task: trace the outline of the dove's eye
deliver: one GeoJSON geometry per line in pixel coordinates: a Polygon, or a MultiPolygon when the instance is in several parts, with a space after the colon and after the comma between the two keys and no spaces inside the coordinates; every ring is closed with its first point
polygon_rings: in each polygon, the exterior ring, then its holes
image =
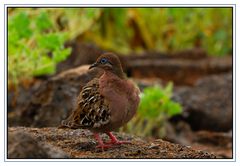
{"type": "Polygon", "coordinates": [[[108,63],[107,62],[108,60],[106,58],[102,58],[100,62],[102,64],[108,63]]]}

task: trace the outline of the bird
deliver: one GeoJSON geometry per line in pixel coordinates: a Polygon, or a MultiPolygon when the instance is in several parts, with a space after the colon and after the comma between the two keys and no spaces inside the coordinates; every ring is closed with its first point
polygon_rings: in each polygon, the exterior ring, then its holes
{"type": "Polygon", "coordinates": [[[121,63],[117,55],[110,52],[101,54],[97,59],[96,62],[89,66],[89,71],[95,70],[98,74],[84,86],[81,91],[77,98],[75,107],[73,108],[72,112],[69,117],[61,122],[61,126],[73,129],[88,129],[93,132],[93,134],[98,143],[97,148],[101,148],[103,150],[111,147],[115,145],[118,145],[131,142],[127,141],[120,141],[114,136],[112,132],[118,129],[125,124],[131,120],[136,113],[139,105],[140,99],[139,95],[140,91],[136,84],[134,82],[127,78],[126,74],[123,71],[121,63]],[[106,133],[110,137],[111,141],[105,144],[99,134],[100,133],[106,133]]]}

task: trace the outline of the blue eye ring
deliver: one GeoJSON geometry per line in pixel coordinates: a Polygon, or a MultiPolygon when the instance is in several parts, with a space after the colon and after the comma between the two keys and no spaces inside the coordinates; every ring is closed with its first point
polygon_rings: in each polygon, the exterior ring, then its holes
{"type": "Polygon", "coordinates": [[[107,63],[108,60],[106,58],[102,58],[100,61],[101,64],[103,64],[107,63]]]}

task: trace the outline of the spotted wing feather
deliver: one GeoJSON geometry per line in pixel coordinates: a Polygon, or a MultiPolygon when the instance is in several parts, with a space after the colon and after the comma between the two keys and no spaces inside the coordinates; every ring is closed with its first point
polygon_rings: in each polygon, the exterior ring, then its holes
{"type": "Polygon", "coordinates": [[[85,86],[84,86],[79,96],[78,95],[77,105],[75,109],[69,117],[69,118],[63,121],[62,122],[62,126],[68,127],[71,128],[97,128],[109,123],[110,119],[110,111],[108,105],[108,104],[104,98],[99,92],[99,79],[95,79],[91,81],[85,86]]]}

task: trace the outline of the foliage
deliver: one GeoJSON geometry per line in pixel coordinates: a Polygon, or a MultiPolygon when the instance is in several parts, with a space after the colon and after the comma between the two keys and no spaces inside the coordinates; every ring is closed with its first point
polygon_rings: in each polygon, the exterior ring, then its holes
{"type": "MultiPolygon", "coordinates": [[[[126,16],[127,15],[124,28],[119,26],[118,19],[114,19],[116,23],[111,23],[114,25],[113,29],[120,29],[111,38],[123,38],[121,43],[130,43],[132,48],[129,50],[155,50],[165,52],[179,51],[183,49],[190,48],[200,45],[213,55],[225,55],[232,51],[232,17],[230,8],[163,8],[159,9],[153,8],[139,8],[137,9],[128,9],[126,16]],[[126,39],[122,36],[124,33],[128,35],[126,39]],[[125,32],[119,31],[123,28],[125,32]],[[127,24],[129,22],[132,24],[127,24]]],[[[115,46],[121,50],[119,44],[115,46]]]]}
{"type": "MultiPolygon", "coordinates": [[[[172,52],[195,47],[203,47],[210,55],[221,56],[232,53],[232,8],[103,8],[92,9],[92,13],[96,13],[97,17],[88,17],[88,21],[92,24],[81,35],[81,39],[95,43],[99,46],[104,49],[122,53],[150,51],[172,52]]],[[[65,18],[70,21],[74,18],[76,25],[82,25],[78,22],[87,16],[87,15],[82,18],[77,18],[69,15],[65,18]]],[[[77,31],[78,28],[70,27],[72,32],[77,31]]]]}
{"type": "Polygon", "coordinates": [[[64,32],[58,31],[53,28],[53,23],[50,19],[45,11],[42,11],[36,15],[32,13],[28,13],[21,11],[19,11],[9,16],[8,21],[8,69],[9,83],[17,84],[19,81],[43,74],[52,74],[55,72],[56,64],[66,59],[72,49],[68,48],[64,48],[64,44],[67,38],[67,34],[64,32]]]}
{"type": "Polygon", "coordinates": [[[68,40],[76,39],[94,43],[103,49],[120,53],[124,53],[148,51],[172,52],[188,48],[197,47],[201,46],[205,49],[212,55],[222,56],[232,52],[232,8],[8,8],[8,62],[9,80],[16,83],[20,80],[43,74],[53,74],[57,63],[67,58],[70,53],[70,49],[64,48],[64,43],[68,40]]]}
{"type": "Polygon", "coordinates": [[[142,95],[141,94],[141,99],[138,111],[136,116],[122,129],[123,131],[138,135],[139,136],[145,137],[154,135],[158,137],[163,137],[165,133],[165,126],[166,122],[169,118],[182,112],[182,108],[181,105],[171,100],[172,91],[173,85],[174,84],[170,83],[164,88],[157,86],[145,88],[142,95]]]}

